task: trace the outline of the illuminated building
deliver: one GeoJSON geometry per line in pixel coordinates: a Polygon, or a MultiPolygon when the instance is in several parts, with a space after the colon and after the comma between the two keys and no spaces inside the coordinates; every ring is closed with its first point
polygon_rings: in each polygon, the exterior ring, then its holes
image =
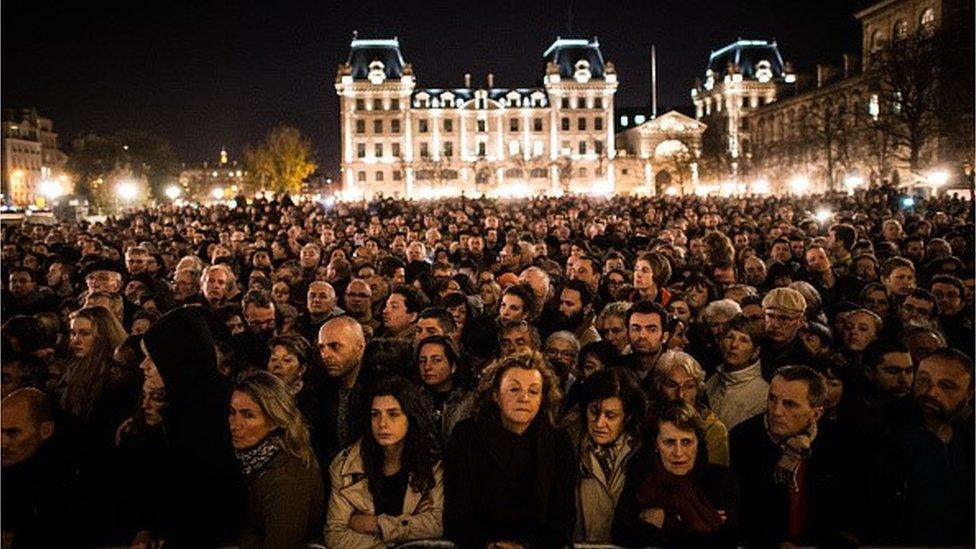
{"type": "Polygon", "coordinates": [[[27,206],[35,203],[39,197],[42,182],[50,183],[55,182],[59,186],[60,194],[70,194],[70,184],[61,169],[67,160],[67,155],[58,149],[58,134],[53,131],[53,120],[39,116],[36,109],[5,109],[3,113],[2,131],[3,137],[2,178],[2,190],[5,202],[17,206],[27,206]]]}

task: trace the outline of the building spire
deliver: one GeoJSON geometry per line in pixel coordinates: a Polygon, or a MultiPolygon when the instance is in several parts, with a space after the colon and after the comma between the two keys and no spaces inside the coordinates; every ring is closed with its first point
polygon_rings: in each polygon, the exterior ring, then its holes
{"type": "Polygon", "coordinates": [[[222,146],[220,153],[220,165],[223,166],[227,164],[228,162],[228,155],[225,147],[222,146]]]}

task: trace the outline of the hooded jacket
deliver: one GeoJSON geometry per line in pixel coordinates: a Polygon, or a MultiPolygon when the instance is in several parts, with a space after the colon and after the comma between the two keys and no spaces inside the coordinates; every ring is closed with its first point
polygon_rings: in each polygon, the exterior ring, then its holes
{"type": "Polygon", "coordinates": [[[230,440],[226,411],[229,401],[229,384],[220,379],[216,366],[216,354],[210,328],[200,307],[187,306],[174,309],[154,324],[144,336],[144,344],[164,383],[167,403],[162,412],[169,460],[167,470],[162,472],[168,479],[162,498],[161,537],[166,538],[169,545],[179,547],[205,547],[236,542],[243,496],[243,484],[230,440]]]}

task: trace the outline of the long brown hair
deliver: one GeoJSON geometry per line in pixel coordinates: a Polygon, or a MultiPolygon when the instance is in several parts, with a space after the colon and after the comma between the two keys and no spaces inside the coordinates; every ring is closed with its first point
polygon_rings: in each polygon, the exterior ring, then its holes
{"type": "Polygon", "coordinates": [[[118,318],[106,308],[92,305],[71,313],[69,319],[83,318],[88,320],[92,326],[94,337],[93,345],[87,356],[73,360],[69,366],[65,375],[66,387],[62,400],[62,407],[83,420],[89,419],[95,403],[101,394],[108,379],[108,369],[113,359],[114,350],[123,342],[127,334],[118,318]]]}

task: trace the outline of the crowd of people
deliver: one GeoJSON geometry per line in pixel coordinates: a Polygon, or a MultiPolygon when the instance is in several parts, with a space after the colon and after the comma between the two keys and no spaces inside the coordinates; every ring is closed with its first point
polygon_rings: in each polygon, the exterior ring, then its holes
{"type": "Polygon", "coordinates": [[[973,333],[974,233],[972,202],[950,197],[905,201],[893,188],[877,188],[856,193],[797,197],[544,197],[516,200],[459,197],[435,201],[379,200],[331,204],[280,196],[213,205],[143,207],[103,220],[2,228],[2,547],[304,547],[310,542],[338,548],[383,547],[419,540],[446,540],[461,548],[560,548],[576,543],[642,547],[751,547],[972,544],[974,540],[973,333]]]}

